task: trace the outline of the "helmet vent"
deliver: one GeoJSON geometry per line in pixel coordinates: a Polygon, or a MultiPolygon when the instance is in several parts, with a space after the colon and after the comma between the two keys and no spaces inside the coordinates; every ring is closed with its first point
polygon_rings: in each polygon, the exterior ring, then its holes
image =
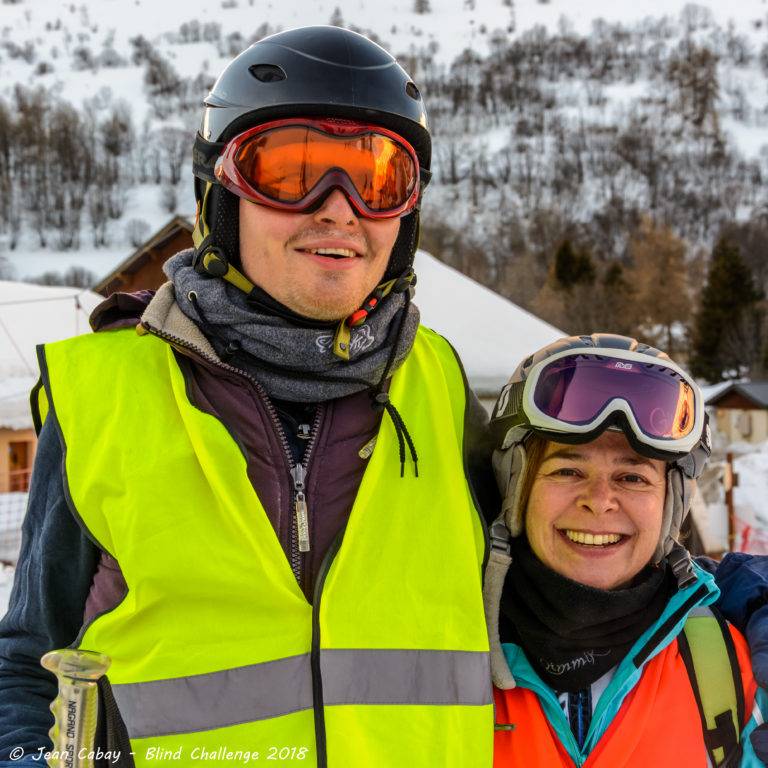
{"type": "Polygon", "coordinates": [[[256,64],[249,67],[250,72],[258,81],[265,83],[270,83],[282,81],[287,79],[287,75],[279,66],[270,64],[256,64]]]}
{"type": "Polygon", "coordinates": [[[416,86],[411,80],[405,86],[406,93],[412,98],[417,101],[421,100],[420,92],[416,86]]]}

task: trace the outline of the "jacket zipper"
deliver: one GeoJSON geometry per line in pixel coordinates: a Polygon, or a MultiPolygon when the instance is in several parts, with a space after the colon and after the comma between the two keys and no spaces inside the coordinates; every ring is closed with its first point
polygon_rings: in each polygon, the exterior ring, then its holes
{"type": "MultiPolygon", "coordinates": [[[[318,405],[302,461],[294,466],[286,438],[284,443],[290,467],[290,475],[293,483],[294,499],[294,513],[291,519],[290,534],[290,563],[295,576],[299,584],[303,588],[302,580],[303,576],[302,559],[302,553],[310,552],[309,514],[306,496],[306,478],[309,463],[319,430],[323,409],[322,405],[318,405]]],[[[281,432],[284,438],[284,432],[280,423],[281,432]]],[[[275,412],[275,418],[279,420],[275,412]]]]}
{"type": "Polygon", "coordinates": [[[290,536],[290,566],[300,587],[302,586],[303,571],[301,552],[309,552],[308,512],[305,483],[308,465],[316,440],[322,414],[322,405],[318,405],[309,440],[305,449],[302,463],[294,464],[289,444],[275,407],[261,384],[247,372],[234,366],[229,365],[211,356],[199,347],[181,338],[158,329],[146,322],[142,322],[141,326],[154,335],[167,341],[173,345],[193,352],[209,363],[224,370],[242,376],[253,386],[266,408],[283,450],[289,469],[289,474],[293,488],[293,513],[291,517],[290,536]]]}

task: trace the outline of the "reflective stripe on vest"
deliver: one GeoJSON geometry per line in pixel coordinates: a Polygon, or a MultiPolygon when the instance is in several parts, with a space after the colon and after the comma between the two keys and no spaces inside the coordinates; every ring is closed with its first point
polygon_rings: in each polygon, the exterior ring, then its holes
{"type": "Polygon", "coordinates": [[[483,529],[468,486],[463,465],[464,379],[451,349],[441,337],[421,328],[410,356],[393,377],[390,393],[419,449],[419,478],[400,475],[396,435],[389,419],[384,418],[338,551],[325,572],[322,591],[314,607],[305,600],[268,518],[247,476],[245,458],[222,423],[188,403],[184,379],[171,348],[162,340],[125,331],[96,334],[46,346],[41,358],[46,394],[65,446],[66,482],[72,508],[94,540],[118,560],[129,590],[121,604],[86,627],[79,644],[111,655],[110,683],[128,730],[137,765],[156,765],[157,750],[179,751],[193,762],[193,749],[259,751],[265,760],[271,748],[295,748],[282,765],[490,766],[492,758],[492,710],[480,579],[485,546],[483,529]]]}
{"type": "MultiPolygon", "coordinates": [[[[122,716],[130,733],[137,738],[177,733],[187,733],[236,724],[246,719],[255,721],[313,707],[310,656],[307,654],[239,669],[183,678],[112,686],[122,716]],[[254,699],[253,690],[268,690],[273,693],[268,700],[254,699]],[[211,701],[222,702],[213,714],[207,705],[211,701]]],[[[351,702],[374,705],[407,705],[426,704],[479,706],[489,703],[487,656],[483,653],[415,650],[328,650],[322,654],[323,699],[326,705],[342,705],[351,702]]]]}

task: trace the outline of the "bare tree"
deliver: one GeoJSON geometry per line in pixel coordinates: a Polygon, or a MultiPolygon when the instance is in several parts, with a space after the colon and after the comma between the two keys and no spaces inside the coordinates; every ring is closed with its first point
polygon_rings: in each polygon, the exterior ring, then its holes
{"type": "Polygon", "coordinates": [[[171,185],[176,185],[180,180],[182,167],[187,159],[192,140],[187,131],[170,127],[166,127],[158,131],[157,142],[164,167],[167,172],[165,177],[171,185]]]}

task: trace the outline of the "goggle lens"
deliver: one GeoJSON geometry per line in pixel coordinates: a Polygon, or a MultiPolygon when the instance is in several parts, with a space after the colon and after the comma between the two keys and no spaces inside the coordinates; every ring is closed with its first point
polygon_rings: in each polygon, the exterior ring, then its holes
{"type": "Polygon", "coordinates": [[[255,132],[239,142],[236,137],[232,161],[239,175],[253,191],[278,204],[295,205],[301,203],[327,177],[332,176],[344,186],[349,182],[364,206],[371,212],[384,213],[400,209],[410,202],[419,179],[417,162],[414,154],[394,137],[365,128],[352,135],[333,135],[312,125],[284,125],[255,132]]]}
{"type": "Polygon", "coordinates": [[[650,438],[675,440],[688,436],[694,428],[695,402],[693,389],[677,372],[662,365],[647,364],[591,355],[579,355],[572,357],[564,357],[549,364],[543,369],[536,384],[534,399],[537,408],[551,418],[576,426],[586,425],[597,419],[614,399],[624,400],[629,406],[641,430],[650,438]]]}

